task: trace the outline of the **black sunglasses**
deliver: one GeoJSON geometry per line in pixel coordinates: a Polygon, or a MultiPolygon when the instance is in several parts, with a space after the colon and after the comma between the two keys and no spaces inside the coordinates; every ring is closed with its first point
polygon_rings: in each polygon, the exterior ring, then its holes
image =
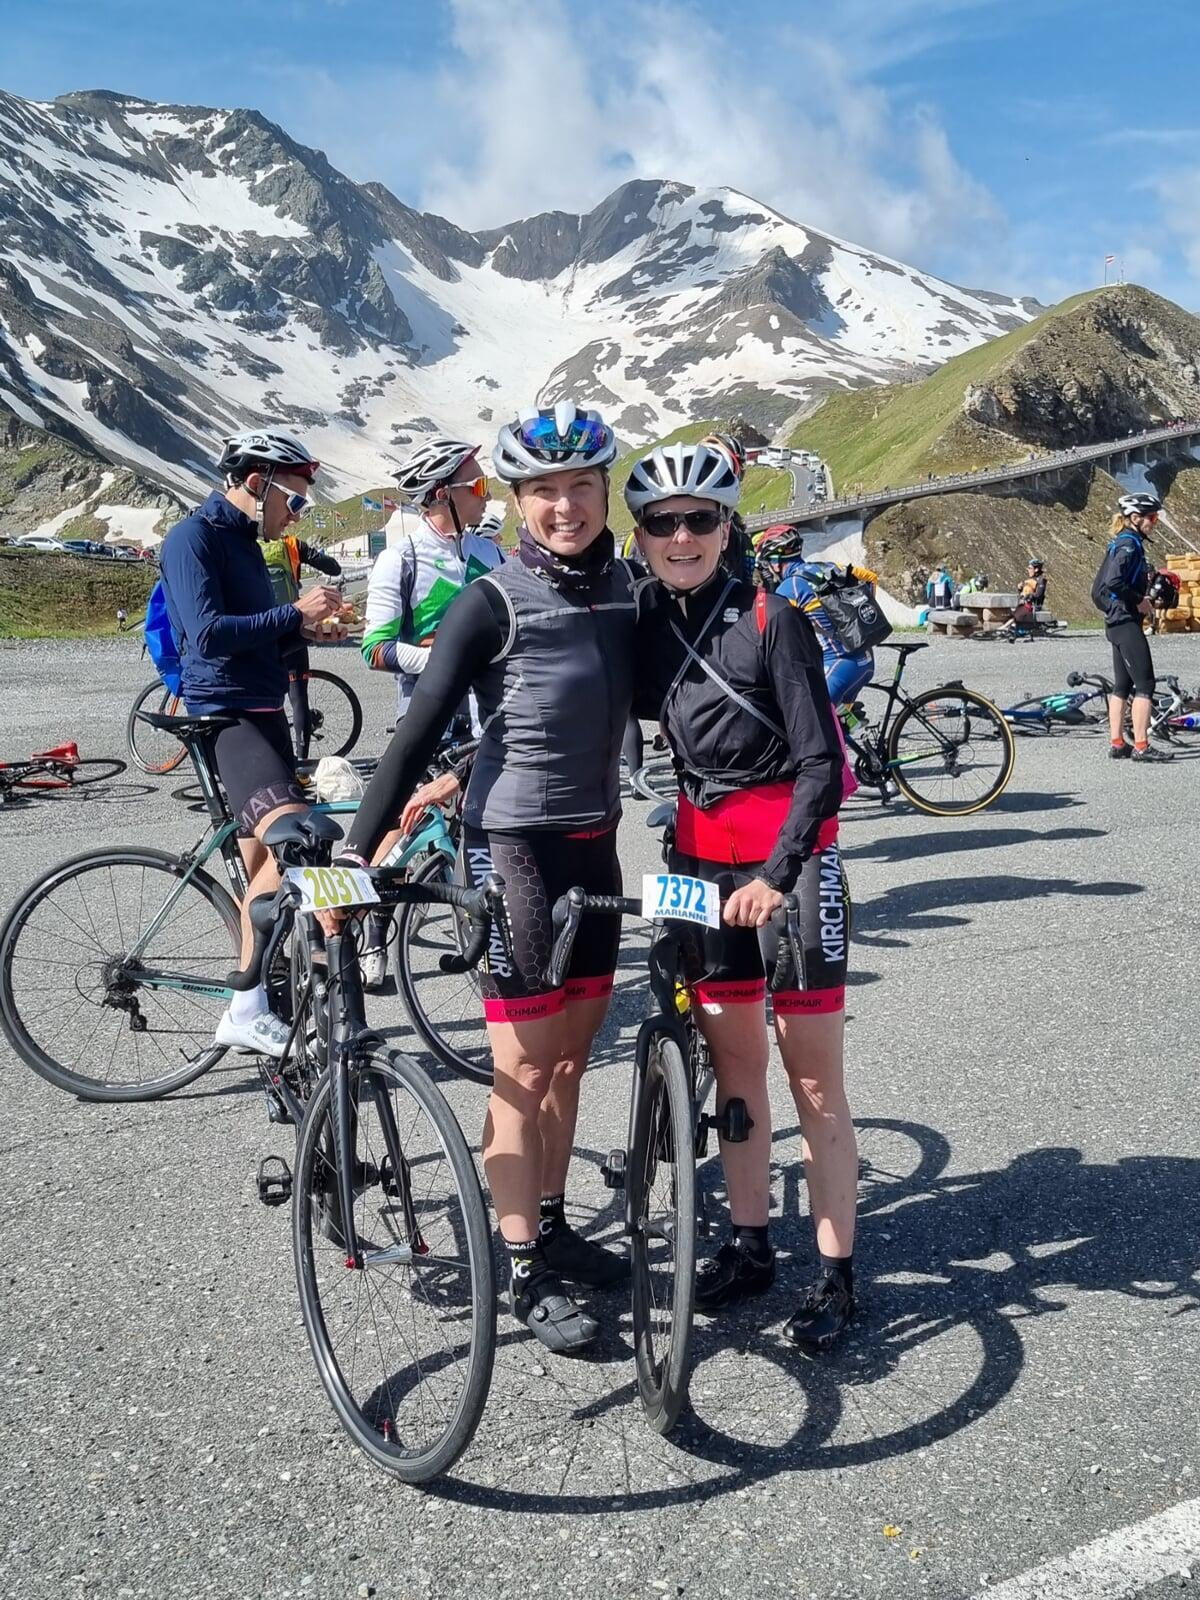
{"type": "Polygon", "coordinates": [[[684,513],[664,512],[647,514],[642,521],[641,527],[645,533],[654,538],[665,538],[673,536],[677,528],[683,524],[692,535],[703,536],[711,535],[718,529],[723,520],[721,511],[693,510],[684,513]]]}

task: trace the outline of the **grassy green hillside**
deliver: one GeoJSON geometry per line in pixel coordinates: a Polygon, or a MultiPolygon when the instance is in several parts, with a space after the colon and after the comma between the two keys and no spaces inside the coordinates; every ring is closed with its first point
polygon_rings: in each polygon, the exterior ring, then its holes
{"type": "Polygon", "coordinates": [[[911,384],[866,388],[833,395],[794,431],[790,444],[815,451],[829,464],[838,494],[859,483],[864,490],[915,482],[931,471],[943,474],[981,468],[1003,459],[1019,459],[1028,449],[1015,439],[1010,452],[996,433],[967,424],[961,413],[963,397],[969,387],[987,385],[1030,341],[1104,291],[1092,291],[1064,301],[1030,323],[952,359],[924,380],[911,384]]]}
{"type": "Polygon", "coordinates": [[[0,638],[75,637],[117,634],[116,611],[121,606],[135,620],[143,613],[147,597],[158,575],[157,567],[147,564],[44,554],[0,547],[0,638]]]}

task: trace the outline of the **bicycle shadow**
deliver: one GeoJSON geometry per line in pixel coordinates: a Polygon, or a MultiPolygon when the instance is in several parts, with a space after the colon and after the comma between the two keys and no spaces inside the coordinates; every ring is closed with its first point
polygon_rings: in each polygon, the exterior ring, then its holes
{"type": "MultiPolygon", "coordinates": [[[[588,1515],[697,1503],[782,1473],[849,1468],[901,1457],[950,1437],[994,1408],[1018,1386],[1026,1357],[1020,1323],[1038,1316],[1070,1317],[1073,1295],[1110,1292],[1155,1302],[1169,1318],[1200,1312],[1200,1217],[1194,1204],[1200,1160],[1163,1155],[1087,1163],[1077,1149],[1049,1147],[1018,1153],[1004,1167],[947,1175],[951,1147],[936,1128],[868,1117],[856,1120],[862,1147],[879,1137],[893,1153],[908,1149],[904,1170],[868,1167],[860,1175],[859,1322],[839,1351],[818,1361],[802,1358],[776,1331],[808,1276],[813,1250],[810,1223],[795,1204],[803,1173],[793,1159],[772,1172],[783,1215],[773,1226],[781,1257],[780,1278],[770,1295],[718,1320],[697,1319],[693,1345],[692,1404],[668,1440],[651,1433],[641,1415],[628,1362],[628,1338],[615,1329],[587,1368],[554,1360],[518,1337],[499,1356],[492,1400],[520,1432],[520,1454],[482,1461],[489,1419],[455,1476],[428,1487],[442,1498],[536,1515],[550,1510],[588,1515]]],[[[586,1231],[605,1231],[617,1220],[609,1203],[586,1231]]],[[[711,1208],[720,1194],[719,1180],[705,1167],[704,1189],[711,1208]]],[[[610,1320],[618,1302],[611,1294],[594,1302],[610,1320]]],[[[796,1139],[795,1127],[775,1130],[776,1143],[796,1139]]]]}
{"type": "Polygon", "coordinates": [[[876,861],[890,864],[931,856],[1046,842],[1075,841],[1105,837],[1108,830],[1097,828],[1054,828],[1040,832],[1029,829],[977,827],[971,830],[940,831],[878,837],[867,844],[843,849],[842,856],[847,862],[876,861]]]}
{"type": "Polygon", "coordinates": [[[928,880],[895,887],[866,902],[855,905],[853,942],[879,948],[905,948],[904,939],[895,937],[897,933],[926,931],[970,924],[971,916],[949,914],[954,908],[1049,898],[1056,896],[1101,897],[1123,897],[1145,892],[1143,884],[1119,881],[1085,882],[1067,878],[1054,879],[999,874],[958,879],[928,880]]]}

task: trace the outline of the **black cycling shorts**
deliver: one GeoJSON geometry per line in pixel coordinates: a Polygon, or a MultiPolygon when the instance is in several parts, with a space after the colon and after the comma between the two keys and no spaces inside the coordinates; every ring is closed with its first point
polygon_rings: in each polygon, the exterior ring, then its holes
{"type": "MultiPolygon", "coordinates": [[[[848,944],[848,921],[838,842],[834,840],[805,862],[793,889],[799,900],[799,919],[805,967],[804,987],[779,990],[771,997],[775,1015],[834,1013],[844,1010],[848,944]]],[[[694,997],[701,1008],[721,1010],[730,1005],[762,1004],[766,993],[766,973],[775,967],[777,933],[771,924],[762,929],[736,928],[723,923],[718,929],[703,929],[705,976],[691,987],[694,997]]],[[[754,879],[758,868],[752,864],[734,866],[672,851],[669,863],[671,870],[717,883],[722,900],[754,879]]]]}
{"type": "Polygon", "coordinates": [[[531,831],[521,834],[483,831],[467,825],[463,829],[464,857],[469,881],[477,887],[490,871],[503,877],[514,959],[510,964],[497,935],[480,970],[485,1016],[489,1021],[521,1022],[555,1015],[568,1001],[609,996],[612,989],[620,938],[620,918],[588,914],[582,918],[564,985],[552,991],[545,976],[552,945],[551,914],[555,901],[575,885],[592,894],[619,894],[622,889],[614,826],[600,832],[531,831]]]}
{"type": "Polygon", "coordinates": [[[251,838],[264,817],[283,805],[306,800],[296,781],[296,768],[288,723],[283,710],[268,712],[238,712],[236,725],[220,730],[215,739],[215,756],[217,771],[239,825],[239,837],[251,838]]]}
{"type": "Polygon", "coordinates": [[[1119,623],[1107,625],[1105,631],[1113,652],[1114,680],[1114,693],[1117,698],[1126,699],[1133,695],[1152,698],[1155,690],[1155,676],[1149,643],[1139,620],[1128,619],[1119,623]]]}

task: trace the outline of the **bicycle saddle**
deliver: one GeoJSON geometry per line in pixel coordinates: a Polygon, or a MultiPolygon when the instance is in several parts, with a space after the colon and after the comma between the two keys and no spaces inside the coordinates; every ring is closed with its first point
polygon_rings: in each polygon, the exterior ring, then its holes
{"type": "Polygon", "coordinates": [[[237,724],[238,718],[221,714],[176,716],[144,711],[136,712],[139,719],[159,729],[173,734],[183,742],[196,738],[204,734],[214,734],[237,724]]]}
{"type": "Polygon", "coordinates": [[[286,846],[311,847],[326,841],[341,840],[343,830],[326,813],[315,811],[303,812],[290,812],[276,819],[266,830],[262,837],[262,842],[273,851],[286,846]]]}
{"type": "Polygon", "coordinates": [[[897,643],[885,642],[874,647],[893,650],[905,654],[930,647],[927,641],[921,642],[901,642],[897,643]]]}

